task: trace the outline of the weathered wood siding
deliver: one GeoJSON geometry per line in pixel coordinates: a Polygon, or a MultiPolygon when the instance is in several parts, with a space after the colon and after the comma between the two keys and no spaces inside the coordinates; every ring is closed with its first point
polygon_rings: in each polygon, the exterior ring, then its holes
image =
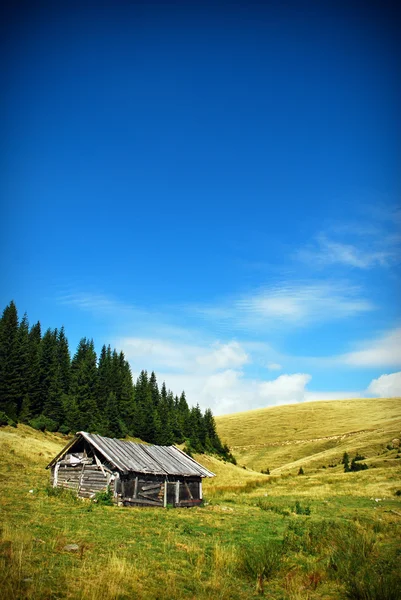
{"type": "Polygon", "coordinates": [[[119,499],[125,506],[157,506],[162,507],[166,504],[177,507],[187,507],[201,504],[202,499],[201,488],[201,478],[170,477],[166,482],[166,478],[149,475],[139,474],[133,474],[124,477],[119,484],[119,499]]]}
{"type": "MultiPolygon", "coordinates": [[[[60,465],[57,474],[57,486],[65,489],[69,489],[76,492],[78,496],[89,498],[94,496],[98,492],[106,491],[108,485],[113,483],[111,475],[108,471],[102,470],[97,465],[79,464],[77,465],[60,465]]],[[[54,481],[55,474],[52,476],[54,481]]]]}
{"type": "Polygon", "coordinates": [[[156,476],[147,476],[143,474],[137,474],[139,475],[128,476],[121,481],[121,494],[122,500],[125,505],[135,505],[164,506],[164,494],[165,478],[156,476]]]}

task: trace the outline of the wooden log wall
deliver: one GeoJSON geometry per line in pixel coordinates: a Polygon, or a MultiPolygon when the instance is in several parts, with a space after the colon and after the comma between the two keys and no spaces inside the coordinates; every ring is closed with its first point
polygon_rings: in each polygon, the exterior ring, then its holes
{"type": "Polygon", "coordinates": [[[106,491],[108,486],[111,481],[111,474],[106,471],[103,472],[97,465],[85,465],[82,474],[79,490],[79,496],[89,498],[95,495],[96,493],[106,491]]]}
{"type": "Polygon", "coordinates": [[[106,491],[108,485],[113,483],[111,473],[107,471],[103,471],[96,465],[81,465],[79,464],[75,466],[69,465],[60,465],[57,475],[57,487],[61,487],[65,489],[69,489],[76,492],[79,496],[88,498],[92,497],[98,492],[106,491]]]}

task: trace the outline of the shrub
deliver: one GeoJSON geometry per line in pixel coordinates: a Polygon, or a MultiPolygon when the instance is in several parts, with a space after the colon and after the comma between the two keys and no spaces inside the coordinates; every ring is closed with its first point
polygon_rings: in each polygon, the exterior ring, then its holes
{"type": "Polygon", "coordinates": [[[279,570],[283,553],[283,547],[282,543],[275,542],[268,540],[263,543],[258,545],[245,547],[243,550],[242,557],[241,569],[244,574],[251,579],[256,580],[256,591],[263,594],[265,581],[271,579],[274,574],[279,570]]]}
{"type": "Polygon", "coordinates": [[[395,492],[395,496],[401,496],[401,490],[399,489],[395,492]]]}
{"type": "Polygon", "coordinates": [[[59,427],[58,431],[63,434],[66,435],[70,433],[70,428],[65,425],[63,425],[59,427]]]}
{"type": "Polygon", "coordinates": [[[113,506],[113,493],[109,486],[106,491],[96,493],[94,500],[97,504],[105,506],[113,506]]]}
{"type": "Polygon", "coordinates": [[[341,581],[344,586],[345,597],[354,600],[393,600],[398,597],[398,593],[401,588],[401,574],[399,570],[399,557],[395,549],[377,547],[375,536],[370,532],[362,531],[349,523],[347,527],[341,527],[332,531],[331,540],[334,549],[331,557],[330,564],[332,576],[341,581]]]}
{"type": "Polygon", "coordinates": [[[299,468],[298,475],[304,475],[304,471],[302,467],[302,466],[299,468]]]}
{"type": "Polygon", "coordinates": [[[268,468],[267,468],[263,470],[262,468],[261,472],[263,474],[270,475],[270,469],[268,468]]]}
{"type": "Polygon", "coordinates": [[[17,425],[15,421],[9,417],[8,416],[5,412],[1,411],[0,412],[0,427],[4,426],[8,426],[17,427],[17,425]]]}
{"type": "MultiPolygon", "coordinates": [[[[350,471],[354,472],[368,469],[368,465],[365,464],[367,463],[363,463],[357,462],[357,460],[356,456],[351,462],[350,471]]],[[[361,460],[361,459],[357,459],[359,460],[361,460]]]]}
{"type": "Polygon", "coordinates": [[[301,503],[297,500],[295,503],[294,511],[296,514],[303,515],[310,515],[311,511],[309,506],[302,507],[301,503]]]}
{"type": "Polygon", "coordinates": [[[293,520],[289,524],[284,537],[284,546],[286,551],[298,552],[302,551],[311,555],[321,554],[327,547],[327,540],[329,539],[331,532],[336,526],[333,522],[324,520],[316,522],[315,521],[293,520]]]}
{"type": "Polygon", "coordinates": [[[46,431],[53,432],[57,431],[58,427],[58,423],[52,419],[42,414],[28,422],[32,428],[43,432],[46,431]]]}
{"type": "Polygon", "coordinates": [[[258,498],[256,504],[261,510],[267,511],[271,511],[277,514],[279,514],[283,516],[289,516],[290,512],[289,508],[284,508],[273,504],[268,500],[265,498],[258,498]]]}
{"type": "Polygon", "coordinates": [[[347,452],[344,452],[341,463],[344,465],[344,472],[349,472],[350,468],[349,467],[349,457],[347,452]]]}

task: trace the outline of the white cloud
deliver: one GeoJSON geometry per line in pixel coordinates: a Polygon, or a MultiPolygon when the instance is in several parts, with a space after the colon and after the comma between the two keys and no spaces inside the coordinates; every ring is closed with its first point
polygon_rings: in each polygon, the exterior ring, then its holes
{"type": "Polygon", "coordinates": [[[180,342],[168,341],[157,339],[129,337],[117,340],[116,345],[123,350],[128,360],[135,362],[140,359],[142,365],[149,370],[170,369],[185,372],[214,372],[221,369],[239,367],[248,362],[249,358],[242,346],[236,341],[225,343],[216,342],[207,346],[185,344],[180,342]]]}
{"type": "Polygon", "coordinates": [[[159,381],[165,380],[169,387],[178,393],[184,388],[188,399],[191,404],[199,403],[202,409],[211,408],[214,414],[218,415],[250,410],[275,405],[301,402],[306,399],[306,392],[305,387],[312,376],[305,374],[296,374],[282,375],[276,379],[268,381],[262,381],[246,377],[243,371],[235,369],[228,369],[215,373],[158,373],[159,381]]]}
{"type": "Polygon", "coordinates": [[[282,369],[282,365],[281,364],[272,362],[267,364],[267,369],[273,371],[280,370],[282,369]]]}
{"type": "Polygon", "coordinates": [[[211,349],[203,352],[196,359],[198,364],[204,367],[213,369],[221,369],[229,367],[239,367],[248,362],[249,358],[247,354],[238,342],[233,341],[226,344],[222,344],[218,342],[212,345],[211,349]]]}
{"type": "Polygon", "coordinates": [[[388,367],[401,366],[401,327],[389,332],[376,339],[363,343],[359,350],[342,355],[338,357],[338,361],[349,365],[360,367],[377,367],[386,366],[388,367]]]}
{"type": "Polygon", "coordinates": [[[307,374],[299,373],[290,375],[285,374],[280,376],[274,380],[259,383],[258,387],[260,397],[266,400],[269,404],[285,404],[297,402],[302,402],[305,398],[305,388],[307,384],[311,379],[311,375],[307,374]]]}
{"type": "Polygon", "coordinates": [[[384,374],[377,378],[378,379],[373,379],[367,389],[367,392],[375,396],[384,398],[389,397],[401,397],[401,371],[396,373],[388,374],[384,374]]]}
{"type": "Polygon", "coordinates": [[[373,305],[368,301],[358,296],[360,290],[356,287],[333,282],[326,283],[288,284],[267,288],[261,292],[238,301],[237,306],[242,315],[251,320],[258,322],[265,321],[271,326],[275,321],[291,323],[293,325],[305,325],[318,321],[331,321],[336,319],[349,317],[374,309],[373,305]]]}

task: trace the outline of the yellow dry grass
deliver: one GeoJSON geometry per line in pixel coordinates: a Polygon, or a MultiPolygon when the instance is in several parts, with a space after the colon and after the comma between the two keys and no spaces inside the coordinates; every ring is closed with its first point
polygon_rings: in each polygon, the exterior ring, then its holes
{"type": "Polygon", "coordinates": [[[399,438],[401,434],[401,397],[390,399],[361,399],[313,402],[268,408],[216,417],[217,430],[222,440],[228,444],[239,462],[257,471],[268,468],[273,474],[306,466],[313,469],[332,463],[338,462],[344,452],[366,454],[372,459],[394,438],[399,438]]]}

